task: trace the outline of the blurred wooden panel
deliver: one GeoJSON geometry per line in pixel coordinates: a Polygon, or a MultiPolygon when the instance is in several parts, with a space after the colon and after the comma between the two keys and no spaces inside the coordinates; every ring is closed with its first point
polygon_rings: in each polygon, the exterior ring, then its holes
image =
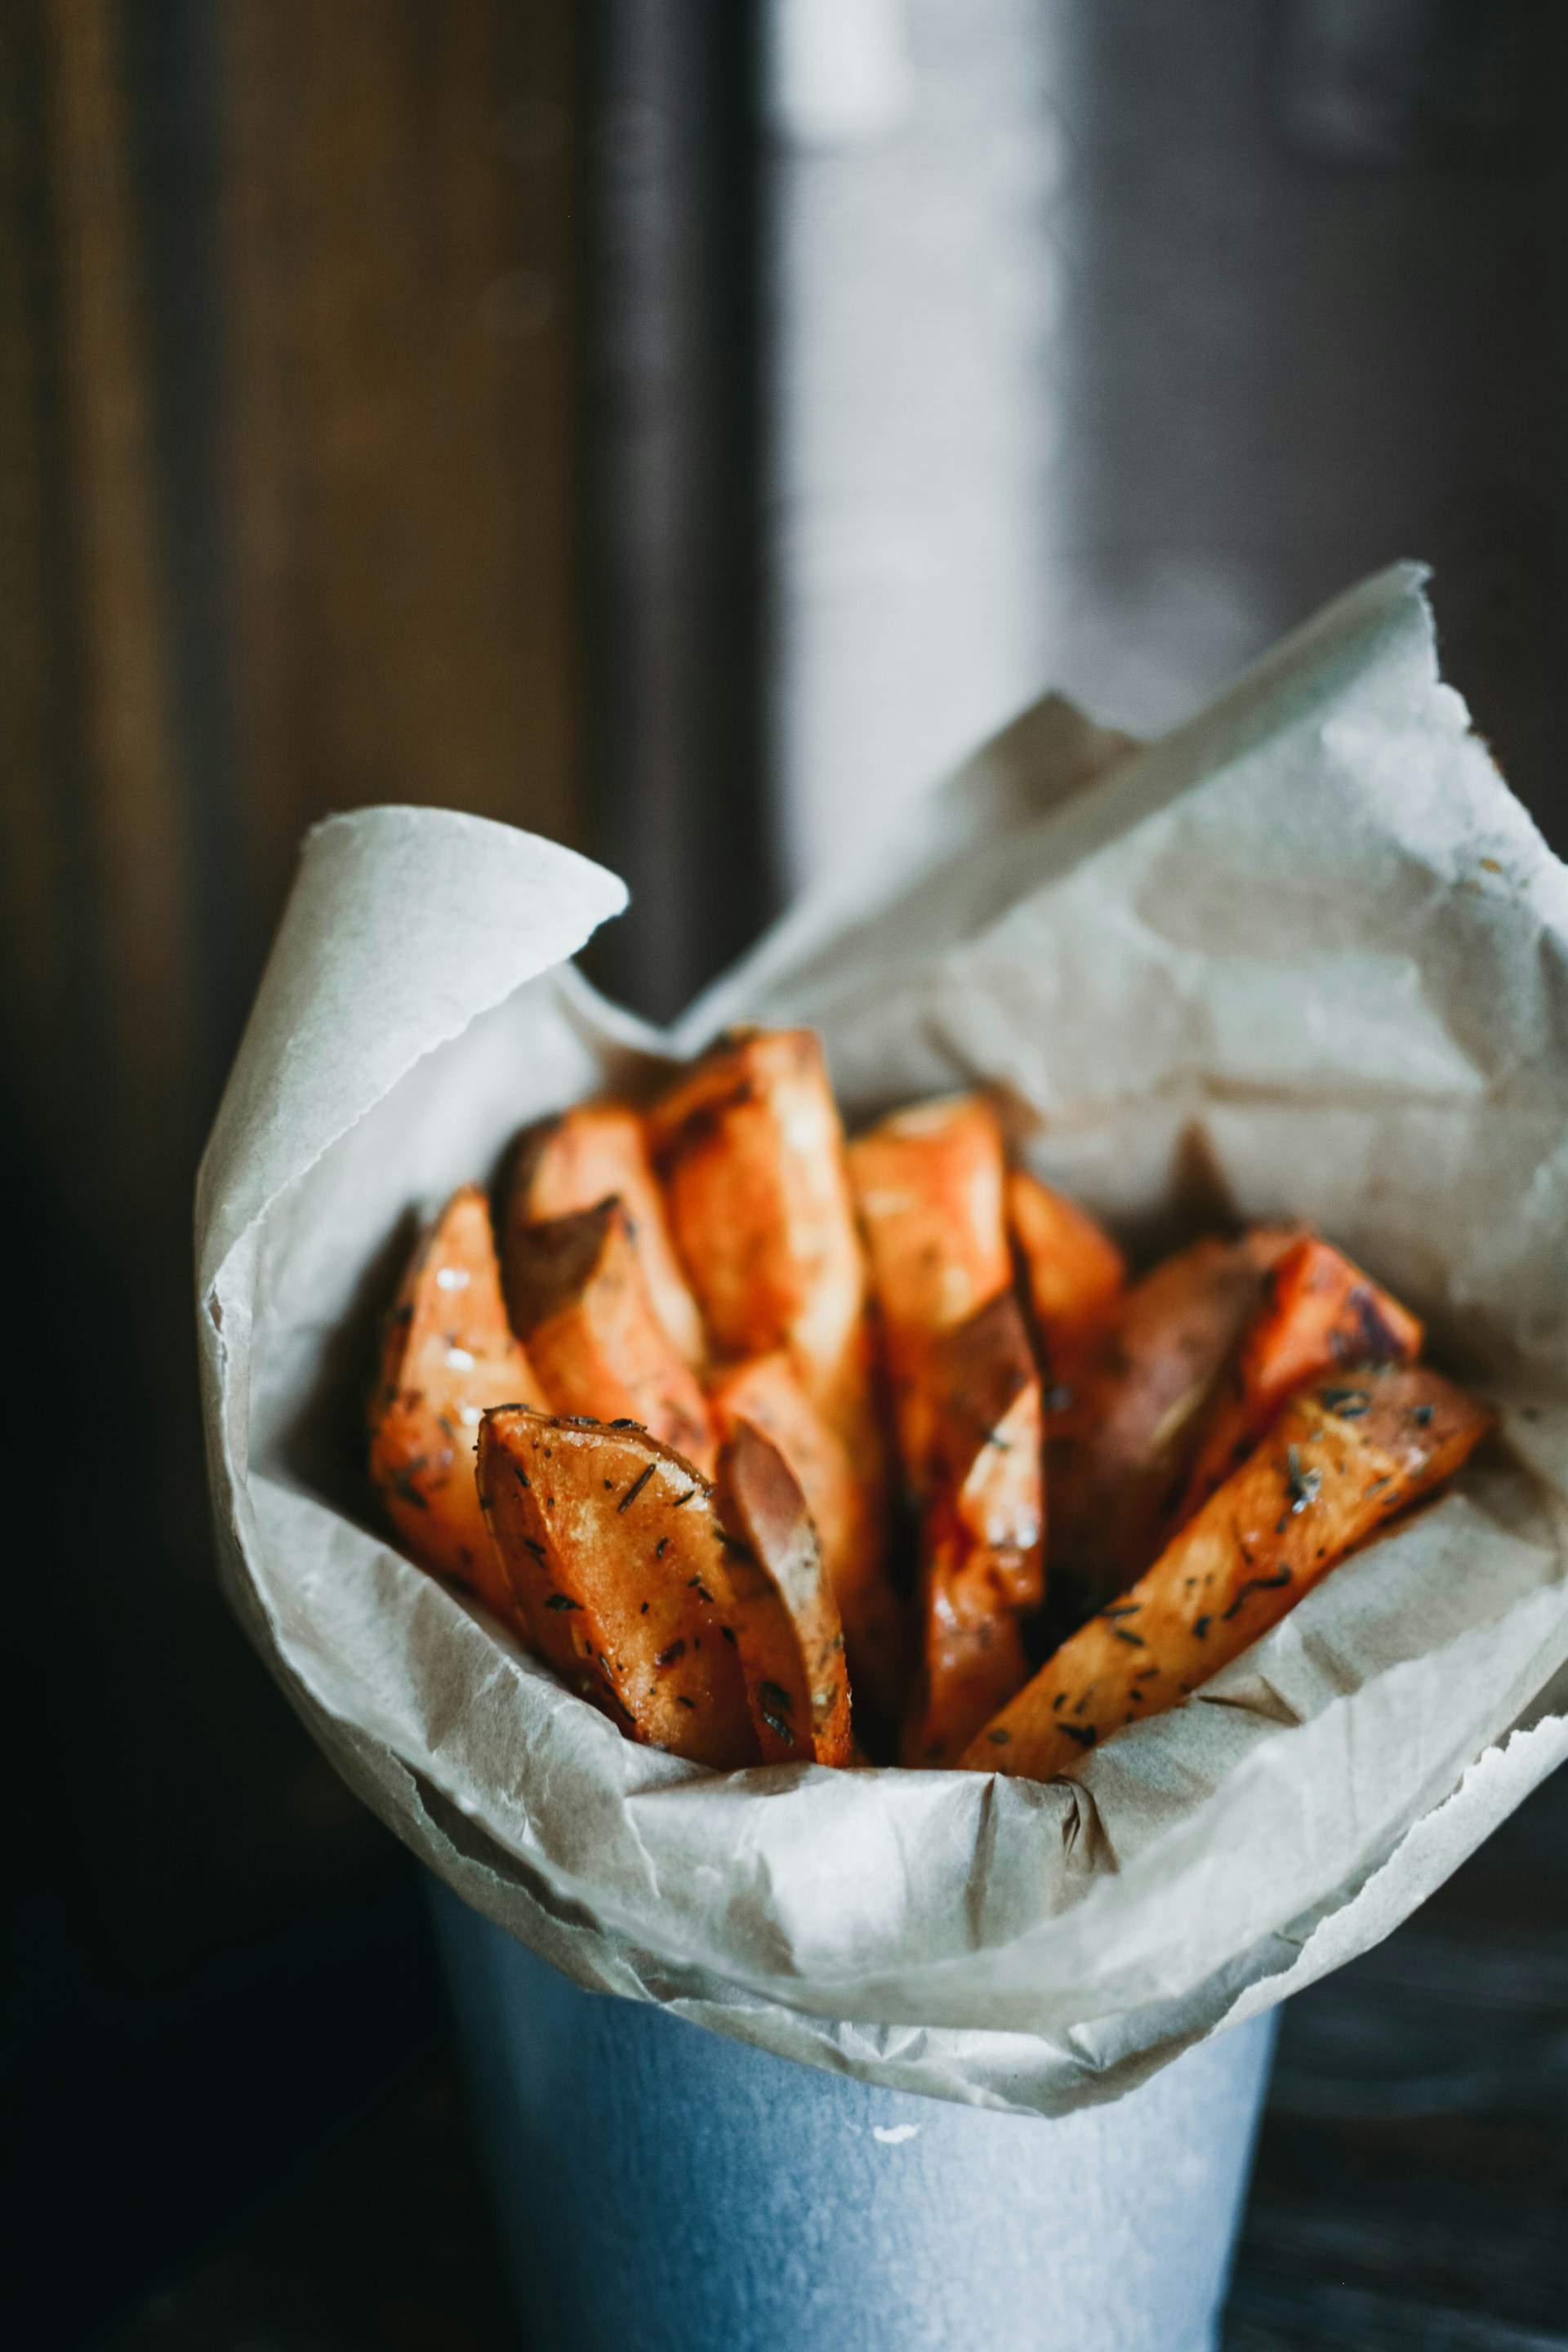
{"type": "Polygon", "coordinates": [[[559,5],[512,10],[497,0],[226,0],[223,81],[229,110],[225,247],[233,359],[230,467],[247,823],[261,898],[275,900],[302,826],[326,810],[381,799],[452,803],[569,838],[577,836],[570,240],[572,150],[570,12],[559,5]]]}
{"type": "MultiPolygon", "coordinates": [[[[28,1335],[28,1397],[103,1407],[88,1432],[88,1483],[104,1507],[63,1507],[17,1582],[13,1632],[20,1656],[69,1665],[27,1678],[13,1706],[22,1816],[14,1886],[59,1884],[99,1950],[143,1978],[176,1976],[212,1946],[258,1934],[300,1903],[344,1887],[383,1833],[341,1791],[245,1647],[212,1589],[190,1306],[190,1185],[302,832],[329,811],[375,799],[442,803],[580,837],[573,215],[574,16],[570,0],[7,0],[0,8],[0,1114],[16,1108],[5,1163],[24,1207],[13,1318],[28,1335]]],[[[13,1417],[0,1445],[13,1491],[37,1486],[42,1424],[13,1417]]]]}
{"type": "Polygon", "coordinates": [[[118,1214],[167,1188],[180,1199],[306,825],[327,811],[380,799],[443,803],[581,838],[573,221],[574,37],[569,0],[514,11],[500,0],[14,0],[0,22],[0,517],[5,537],[0,698],[10,760],[0,838],[10,1069],[57,1158],[86,1163],[79,1122],[89,1120],[118,1214]]]}

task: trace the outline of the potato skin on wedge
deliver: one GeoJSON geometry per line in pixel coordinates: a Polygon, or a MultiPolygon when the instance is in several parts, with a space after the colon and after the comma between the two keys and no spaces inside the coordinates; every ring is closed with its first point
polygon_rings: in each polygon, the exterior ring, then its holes
{"type": "Polygon", "coordinates": [[[886,1573],[886,1540],[875,1493],[863,1479],[847,1445],[811,1400],[786,1352],[777,1350],[730,1369],[712,1386],[709,1402],[722,1437],[749,1423],[776,1447],[800,1489],[817,1538],[842,1622],[857,1699],[863,1694],[889,1728],[896,1723],[901,1703],[905,1643],[902,1612],[886,1573]]]}
{"type": "Polygon", "coordinates": [[[1051,1501],[1049,1571],[1067,1580],[1088,1609],[1112,1598],[1149,1565],[1161,1548],[1172,1509],[1184,1486],[1205,1414],[1239,1339],[1262,1302],[1268,1266],[1294,1236],[1262,1229],[1237,1241],[1208,1236],[1166,1259],[1129,1289],[1074,1372],[1068,1392],[1054,1399],[1047,1421],[1047,1475],[1051,1501]]]}
{"type": "Polygon", "coordinates": [[[735,1032],[716,1045],[648,1110],[648,1137],[679,1249],[718,1354],[736,1360],[786,1349],[811,1397],[853,1452],[868,1484],[879,1488],[881,1439],[872,1395],[866,1271],[846,1173],[842,1129],[816,1034],[806,1029],[735,1032]]]}
{"type": "Polygon", "coordinates": [[[1121,1252],[1094,1219],[1074,1202],[1047,1186],[1025,1169],[1010,1168],[1006,1180],[1007,1224],[1036,1335],[1055,1378],[1067,1378],[1074,1357],[1107,1320],[1126,1286],[1126,1265],[1121,1252]]]}
{"type": "Polygon", "coordinates": [[[932,1423],[931,1349],[942,1334],[963,1323],[992,1298],[1011,1288],[1013,1273],[1004,1212],[1005,1165],[1002,1133],[994,1111],[983,1097],[969,1095],[915,1105],[890,1116],[850,1142],[847,1163],[867,1246],[905,1475],[913,1493],[924,1494],[930,1482],[932,1423]]]}
{"type": "Polygon", "coordinates": [[[1183,1524],[1244,1460],[1293,1391],[1348,1362],[1414,1360],[1420,1353],[1425,1336],[1421,1321],[1342,1254],[1313,1233],[1303,1233],[1288,1246],[1266,1276],[1263,1297],[1209,1412],[1185,1494],[1171,1524],[1183,1524]]]}
{"type": "Polygon", "coordinates": [[[524,1131],[512,1150],[500,1242],[504,1259],[510,1230],[565,1216],[615,1196],[620,1200],[628,1219],[654,1307],[672,1343],[689,1364],[701,1366],[708,1345],[696,1301],[681,1270],[649,1155],[642,1115],[629,1105],[611,1098],[578,1105],[524,1131]]]}
{"type": "Polygon", "coordinates": [[[479,1187],[468,1185],[453,1195],[416,1244],[387,1324],[379,1381],[371,1402],[370,1471],[389,1516],[405,1547],[425,1566],[470,1586],[498,1615],[509,1620],[515,1614],[512,1592],[486,1527],[475,1488],[474,1464],[481,1412],[499,1403],[538,1404],[543,1395],[529,1359],[511,1331],[505,1310],[488,1201],[479,1187]]]}
{"type": "Polygon", "coordinates": [[[710,1491],[689,1462],[641,1430],[515,1410],[487,1414],[479,1439],[479,1489],[498,1549],[531,1624],[542,1627],[544,1655],[570,1687],[596,1703],[627,1736],[719,1769],[757,1762],[760,1753],[731,1618],[732,1606],[725,1547],[712,1511],[710,1491]]]}
{"type": "Polygon", "coordinates": [[[840,1615],[801,1486],[777,1447],[754,1424],[738,1418],[721,1454],[716,1499],[726,1542],[732,1623],[763,1762],[809,1761],[842,1768],[854,1759],[849,1685],[840,1615]]]}
{"type": "Polygon", "coordinates": [[[510,1312],[557,1411],[608,1422],[628,1417],[686,1456],[710,1478],[716,1457],[716,1442],[708,1406],[689,1364],[676,1348],[655,1308],[643,1258],[623,1202],[615,1197],[584,1210],[536,1224],[510,1223],[504,1238],[504,1286],[510,1312]]]}
{"type": "Polygon", "coordinates": [[[1354,1548],[1456,1472],[1490,1424],[1490,1415],[1472,1399],[1425,1367],[1372,1365],[1352,1368],[1296,1394],[1257,1450],[1177,1535],[1144,1577],[1074,1634],[968,1747],[961,1767],[1045,1780],[1071,1771],[1097,1744],[1175,1704],[1247,1648],[1354,1548]]]}
{"type": "Polygon", "coordinates": [[[1014,1295],[1006,1291],[938,1341],[932,1360],[934,1479],[974,1545],[989,1554],[997,1585],[1013,1607],[1030,1610],[1042,1601],[1047,1503],[1043,1459],[1044,1433],[1041,1383],[1021,1309],[1014,1295]]]}
{"type": "Polygon", "coordinates": [[[1021,1308],[1009,1289],[937,1339],[924,1376],[931,1413],[929,1490],[921,1518],[920,1672],[902,1744],[903,1760],[912,1765],[951,1763],[985,1720],[1026,1678],[1027,1667],[1018,1628],[1018,1612],[1037,1606],[1042,1597],[1045,1503],[1041,1386],[1021,1308]]]}
{"type": "Polygon", "coordinates": [[[1016,1615],[999,1592],[992,1560],[962,1524],[952,1502],[942,1498],[929,1506],[922,1525],[921,1640],[918,1679],[900,1745],[900,1761],[912,1769],[933,1769],[955,1763],[977,1731],[1026,1681],[1028,1668],[1016,1615]]]}

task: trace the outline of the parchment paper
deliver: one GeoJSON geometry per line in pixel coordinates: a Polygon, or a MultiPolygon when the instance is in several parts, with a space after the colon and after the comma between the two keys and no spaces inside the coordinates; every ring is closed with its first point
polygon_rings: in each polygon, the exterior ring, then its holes
{"type": "Polygon", "coordinates": [[[645,1999],[783,2054],[921,2092],[1049,2116],[1119,2094],[1195,2040],[1279,1999],[1385,1936],[1564,1755],[1568,1723],[1548,1689],[1568,1655],[1568,884],[1440,680],[1419,571],[1401,566],[1344,596],[1194,721],[1142,748],[1047,697],[929,799],[869,868],[836,876],[664,1040],[597,1000],[565,961],[626,898],[618,881],[556,845],[463,815],[394,807],[331,821],[313,834],[205,1159],[197,1202],[198,1297],[212,1483],[228,1591],[269,1664],[353,1786],[464,1896],[587,1986],[645,1999]],[[1187,1706],[1097,1750],[1073,1783],[792,1767],[720,1776],[626,1741],[379,1533],[362,1473],[366,1331],[388,1295],[413,1218],[495,1160],[519,1125],[606,1082],[625,1084],[739,1014],[817,1024],[848,1113],[980,1079],[1001,1087],[1017,1146],[1042,1174],[1078,1192],[1141,1251],[1226,1216],[1311,1218],[1428,1318],[1436,1356],[1502,1405],[1502,1434],[1441,1503],[1346,1564],[1187,1706]]]}

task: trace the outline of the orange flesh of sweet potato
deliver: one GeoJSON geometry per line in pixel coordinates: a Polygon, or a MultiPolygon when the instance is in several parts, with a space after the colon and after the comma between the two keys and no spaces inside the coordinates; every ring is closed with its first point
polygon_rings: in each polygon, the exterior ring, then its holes
{"type": "Polygon", "coordinates": [[[1289,1395],[1305,1383],[1347,1362],[1414,1360],[1420,1353],[1425,1333],[1418,1319],[1340,1252],[1314,1234],[1303,1234],[1289,1247],[1267,1276],[1264,1298],[1237,1352],[1236,1359],[1209,1415],[1186,1492],[1173,1524],[1178,1527],[1198,1508],[1246,1457],[1289,1395]]]}
{"type": "Polygon", "coordinates": [[[532,1619],[549,1628],[549,1661],[572,1688],[597,1704],[629,1737],[721,1769],[755,1763],[760,1752],[730,1616],[731,1601],[726,1554],[708,1488],[683,1458],[642,1432],[521,1412],[500,1411],[481,1424],[478,1477],[486,1514],[509,1576],[532,1619]]]}
{"type": "Polygon", "coordinates": [[[1071,1770],[1096,1744],[1176,1703],[1237,1655],[1291,1609],[1323,1575],[1387,1519],[1427,1494],[1457,1470],[1489,1425],[1489,1415],[1469,1397],[1425,1367],[1374,1365],[1345,1370],[1331,1384],[1306,1388],[1291,1399],[1257,1450],[1174,1538],[1153,1567],[1118,1601],[1081,1627],[966,1748],[962,1767],[1046,1780],[1071,1770]]]}
{"type": "Polygon", "coordinates": [[[868,1486],[881,1492],[881,1440],[873,1396],[865,1269],[845,1168],[842,1128],[815,1032],[757,1030],[722,1040],[649,1108],[648,1133],[675,1238],[718,1353],[738,1359],[787,1349],[814,1401],[848,1444],[868,1486]]]}
{"type": "Polygon", "coordinates": [[[1012,1286],[1012,1268],[1004,1214],[1005,1159],[1002,1135],[994,1112],[982,1097],[969,1096],[917,1105],[887,1118],[849,1144],[848,1165],[871,1269],[906,1477],[917,1495],[928,1491],[934,1430],[931,1359],[935,1340],[1012,1286]]]}
{"type": "Polygon", "coordinates": [[[999,1595],[991,1560],[961,1523],[951,1499],[940,1498],[926,1506],[921,1530],[921,1644],[918,1688],[903,1733],[900,1760],[914,1769],[949,1765],[961,1755],[976,1732],[1025,1682],[1028,1670],[1016,1613],[999,1595]]]}
{"type": "Polygon", "coordinates": [[[1126,1262],[1108,1234],[1077,1204],[1022,1169],[1012,1168],[1006,1177],[1007,1223],[1037,1334],[1052,1370],[1063,1378],[1075,1353],[1107,1319],[1126,1286],[1126,1262]]]}
{"type": "Polygon", "coordinates": [[[849,1687],[841,1621],[802,1489],[779,1450],[752,1423],[737,1418],[721,1455],[717,1493],[720,1521],[731,1539],[726,1553],[731,1595],[728,1622],[732,1625],[763,1761],[770,1763],[810,1760],[841,1768],[854,1758],[849,1687]]]}
{"type": "Polygon", "coordinates": [[[803,1493],[842,1620],[857,1696],[864,1690],[887,1723],[896,1721],[902,1686],[903,1629],[899,1603],[886,1574],[885,1538],[873,1491],[861,1478],[846,1444],[811,1401],[788,1355],[778,1349],[721,1374],[708,1400],[722,1437],[749,1423],[775,1445],[803,1493]]]}
{"type": "Polygon", "coordinates": [[[567,1216],[615,1195],[626,1212],[656,1311],[672,1342],[688,1363],[700,1367],[706,1357],[706,1337],[695,1298],[680,1269],[639,1113],[626,1103],[605,1100],[581,1104],[526,1131],[514,1150],[501,1243],[514,1224],[529,1225],[567,1216]]]}
{"type": "Polygon", "coordinates": [[[513,1617],[512,1595],[482,1517],[475,1486],[474,1460],[482,1411],[500,1402],[538,1403],[543,1395],[527,1357],[510,1329],[505,1310],[488,1203],[479,1187],[458,1191],[420,1241],[406,1271],[385,1335],[380,1380],[372,1405],[371,1474],[395,1527],[408,1550],[426,1567],[469,1585],[501,1617],[513,1617]]]}
{"type": "Polygon", "coordinates": [[[904,1733],[903,1755],[910,1764],[951,1762],[986,1718],[1026,1678],[1016,1612],[1037,1605],[1043,1588],[1044,1486],[1040,1381],[1018,1301],[1008,1290],[935,1341],[928,1376],[933,1415],[930,1485],[921,1523],[921,1676],[904,1733]]]}
{"type": "Polygon", "coordinates": [[[1124,1294],[1110,1322],[1077,1369],[1069,1394],[1048,1414],[1047,1459],[1051,1507],[1049,1568],[1068,1578],[1091,1606],[1122,1590],[1157,1554],[1173,1501],[1184,1481],[1204,1414],[1243,1331],[1260,1303],[1270,1256],[1285,1245],[1283,1235],[1262,1234],[1237,1242],[1208,1236],[1162,1263],[1124,1294]]]}
{"type": "Polygon", "coordinates": [[[1046,1510],[1041,1385],[1020,1307],[1013,1293],[1005,1291],[937,1341],[932,1361],[935,1481],[975,1549],[989,1554],[997,1587],[1013,1607],[1037,1607],[1042,1596],[1046,1510]]]}
{"type": "Polygon", "coordinates": [[[623,1202],[614,1198],[584,1210],[539,1224],[508,1226],[505,1245],[505,1289],[513,1324],[521,1332],[552,1402],[559,1411],[608,1422],[628,1418],[692,1461],[707,1478],[711,1476],[717,1447],[707,1404],[689,1363],[678,1352],[654,1307],[646,1272],[623,1202]]]}

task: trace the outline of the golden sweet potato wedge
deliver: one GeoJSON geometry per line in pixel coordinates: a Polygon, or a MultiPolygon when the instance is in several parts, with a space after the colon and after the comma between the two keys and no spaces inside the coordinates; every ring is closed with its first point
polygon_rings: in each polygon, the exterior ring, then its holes
{"type": "Polygon", "coordinates": [[[1343,1370],[1331,1384],[1306,1388],[1290,1400],[1256,1451],[1174,1538],[1153,1567],[1118,1600],[1081,1627],[968,1747],[962,1767],[1045,1779],[1071,1770],[1096,1744],[1178,1702],[1284,1616],[1321,1577],[1386,1520],[1426,1495],[1455,1472],[1489,1426],[1490,1415],[1472,1399],[1426,1368],[1381,1364],[1343,1370]]]}
{"type": "Polygon", "coordinates": [[[750,1030],[720,1040],[647,1113],[654,1164],[663,1182],[672,1230],[718,1354],[739,1360],[786,1349],[815,1402],[848,1444],[868,1484],[879,1486],[880,1436],[872,1391],[865,1268],[845,1170],[842,1129],[816,1034],[807,1030],[750,1030]]]}
{"type": "Polygon", "coordinates": [[[731,1601],[725,1548],[712,1508],[710,1491],[682,1457],[639,1430],[502,1409],[481,1423],[478,1485],[498,1549],[531,1621],[547,1627],[549,1661],[571,1687],[595,1701],[629,1737],[721,1769],[756,1762],[760,1754],[731,1619],[731,1601]]]}
{"type": "Polygon", "coordinates": [[[731,1593],[728,1621],[733,1629],[763,1762],[812,1761],[841,1768],[853,1759],[849,1686],[841,1620],[802,1489],[779,1449],[754,1424],[738,1417],[721,1454],[716,1497],[720,1522],[729,1539],[725,1549],[731,1593]]]}
{"type": "Polygon", "coordinates": [[[612,1198],[587,1209],[536,1224],[510,1223],[505,1235],[504,1281],[507,1305],[555,1408],[608,1423],[628,1418],[684,1455],[710,1478],[718,1449],[707,1404],[690,1364],[679,1354],[655,1309],[643,1259],[623,1202],[612,1198]]]}
{"type": "Polygon", "coordinates": [[[1184,1486],[1205,1414],[1241,1334],[1258,1309],[1270,1262],[1288,1243],[1283,1234],[1262,1233],[1237,1242],[1208,1236],[1162,1263],[1124,1294],[1108,1325],[1078,1367],[1068,1394],[1053,1397],[1047,1421],[1047,1476],[1051,1504],[1049,1569],[1080,1595],[1086,1611],[1122,1591],[1158,1554],[1173,1505],[1184,1486]]]}
{"type": "Polygon", "coordinates": [[[932,1768],[954,1763],[979,1729],[1026,1680],[1028,1669],[1016,1614],[998,1590],[991,1560],[962,1524],[952,1502],[943,1496],[927,1505],[921,1529],[921,1652],[918,1685],[900,1745],[900,1760],[910,1768],[932,1768]]]}
{"type": "Polygon", "coordinates": [[[508,1182],[502,1234],[502,1256],[507,1255],[507,1237],[513,1225],[531,1225],[585,1210],[612,1196],[619,1198],[628,1219],[656,1311],[676,1348],[689,1364],[700,1366],[708,1352],[700,1315],[679,1262],[639,1113],[625,1102],[605,1099],[581,1104],[525,1131],[514,1148],[508,1182]]]}
{"type": "Polygon", "coordinates": [[[479,1187],[458,1191],[422,1237],[407,1267],[386,1331],[379,1382],[371,1404],[370,1472],[402,1541],[423,1565],[469,1585],[500,1616],[513,1617],[512,1595],[483,1520],[475,1486],[474,1462],[481,1413],[492,1404],[542,1402],[542,1391],[506,1316],[488,1202],[479,1187]]]}
{"type": "Polygon", "coordinates": [[[1127,1283],[1123,1255],[1099,1224],[1075,1202],[1022,1169],[1011,1168],[1006,1175],[1006,1220],[1035,1329],[1055,1378],[1067,1378],[1071,1359],[1109,1318],[1127,1283]]]}
{"type": "Polygon", "coordinates": [[[887,1573],[885,1536],[874,1490],[861,1478],[846,1443],[812,1402],[786,1352],[776,1350],[732,1368],[720,1376],[710,1392],[710,1405],[721,1437],[750,1423],[775,1445],[803,1493],[843,1622],[853,1685],[889,1726],[897,1721],[902,1689],[904,1640],[901,1612],[887,1573]]]}
{"type": "Polygon", "coordinates": [[[1017,1629],[1016,1613],[1040,1602],[1043,1580],[1044,1486],[1040,1381],[1018,1301],[1006,1290],[936,1340],[928,1372],[933,1412],[930,1488],[921,1518],[921,1672],[901,1745],[910,1764],[951,1763],[987,1717],[1026,1679],[1027,1669],[1017,1629]]]}
{"type": "Polygon", "coordinates": [[[1240,1343],[1231,1368],[1207,1414],[1202,1442],[1172,1528],[1184,1523],[1246,1458],[1286,1400],[1300,1386],[1346,1362],[1414,1360],[1420,1353],[1425,1333],[1418,1319],[1340,1252],[1313,1234],[1301,1234],[1267,1275],[1262,1302],[1240,1343]]]}
{"type": "Polygon", "coordinates": [[[1012,1269],[1004,1212],[1005,1160],[1002,1134],[994,1114],[983,1097],[964,1096],[914,1106],[886,1118],[848,1146],[850,1177],[868,1255],[906,1477],[917,1495],[929,1490],[934,1406],[930,1360],[935,1340],[1012,1286],[1012,1269]]]}
{"type": "Polygon", "coordinates": [[[999,1295],[962,1325],[939,1337],[932,1360],[935,1482],[976,1549],[986,1553],[998,1590],[1014,1608],[1031,1609],[1042,1600],[1046,1511],[1043,1417],[1040,1379],[1018,1301],[1010,1290],[999,1295]]]}

